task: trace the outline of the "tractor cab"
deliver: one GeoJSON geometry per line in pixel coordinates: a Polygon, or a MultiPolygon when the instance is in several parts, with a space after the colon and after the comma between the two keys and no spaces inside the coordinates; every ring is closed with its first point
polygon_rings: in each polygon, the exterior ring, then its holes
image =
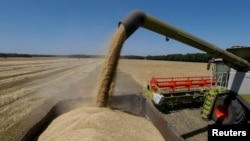
{"type": "Polygon", "coordinates": [[[210,60],[208,65],[208,69],[210,69],[210,63],[212,63],[212,77],[214,77],[216,81],[216,84],[214,85],[218,86],[227,87],[228,83],[228,80],[230,71],[230,67],[223,62],[222,58],[214,58],[210,60]]]}

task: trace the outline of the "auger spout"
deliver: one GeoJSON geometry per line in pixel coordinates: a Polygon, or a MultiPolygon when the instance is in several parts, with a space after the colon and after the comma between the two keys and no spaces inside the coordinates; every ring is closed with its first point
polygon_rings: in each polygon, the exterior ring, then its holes
{"type": "Polygon", "coordinates": [[[218,57],[223,59],[223,61],[233,68],[240,71],[247,71],[250,69],[250,65],[248,61],[234,54],[220,48],[215,45],[208,42],[180,29],[169,24],[150,15],[145,13],[146,12],[135,10],[137,11],[133,11],[127,15],[124,19],[119,22],[119,26],[121,24],[125,27],[127,38],[128,39],[140,26],[152,31],[160,34],[169,38],[171,38],[188,45],[203,51],[209,54],[214,57],[218,57]]]}

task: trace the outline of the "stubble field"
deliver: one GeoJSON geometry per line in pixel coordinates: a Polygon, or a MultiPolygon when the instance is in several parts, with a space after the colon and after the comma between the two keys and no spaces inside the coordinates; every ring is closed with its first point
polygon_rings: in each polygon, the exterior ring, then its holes
{"type": "MultiPolygon", "coordinates": [[[[0,141],[15,141],[19,139],[38,121],[57,103],[65,99],[75,99],[85,97],[93,97],[94,91],[98,78],[99,67],[102,63],[102,59],[76,59],[62,58],[58,59],[50,58],[45,59],[43,58],[32,58],[28,59],[1,59],[0,62],[0,131],[0,141]]],[[[193,63],[179,62],[161,61],[139,60],[130,60],[122,59],[119,60],[117,80],[118,85],[115,88],[115,94],[131,93],[140,91],[149,79],[153,76],[159,77],[190,76],[199,76],[210,75],[210,72],[206,70],[206,63],[193,63]],[[131,85],[135,82],[140,85],[136,86],[133,86],[123,83],[123,77],[127,77],[131,77],[131,85]]],[[[165,115],[166,120],[167,120],[176,132],[187,140],[207,140],[205,127],[209,122],[204,121],[199,117],[200,109],[198,108],[188,108],[186,109],[178,110],[165,115]]],[[[76,107],[90,105],[92,101],[88,101],[79,105],[70,105],[76,107]]]]}

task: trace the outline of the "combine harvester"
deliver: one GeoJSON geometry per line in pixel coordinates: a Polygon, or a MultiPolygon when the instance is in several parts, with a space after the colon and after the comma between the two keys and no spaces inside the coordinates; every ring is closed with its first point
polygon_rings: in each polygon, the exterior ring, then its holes
{"type": "MultiPolygon", "coordinates": [[[[184,80],[180,80],[179,78],[171,79],[159,79],[151,78],[147,87],[149,97],[153,102],[159,106],[166,104],[172,104],[170,105],[186,102],[191,102],[194,100],[204,100],[203,109],[202,107],[201,117],[205,119],[211,119],[220,124],[237,124],[244,123],[249,120],[250,104],[250,65],[250,48],[246,47],[236,47],[224,50],[214,45],[199,38],[184,31],[145,13],[141,11],[135,11],[126,17],[119,23],[124,25],[127,32],[127,38],[140,26],[162,35],[167,38],[171,38],[201,50],[216,58],[221,58],[223,63],[230,68],[221,73],[226,75],[226,83],[223,85],[218,85],[222,76],[216,72],[216,74],[210,78],[200,78],[197,80],[188,78],[184,80]],[[183,90],[177,91],[177,86],[183,90]],[[196,88],[200,89],[198,93],[195,89],[196,88]],[[210,86],[206,88],[203,86],[210,86]]],[[[215,63],[218,68],[220,63],[215,63]]]]}
{"type": "MultiPolygon", "coordinates": [[[[212,63],[216,65],[215,71],[224,75],[220,75],[216,73],[211,77],[203,77],[197,78],[193,77],[181,78],[152,78],[146,88],[147,96],[140,94],[118,95],[113,95],[110,104],[110,108],[117,109],[131,113],[135,115],[144,117],[150,120],[157,128],[163,136],[166,141],[179,141],[183,140],[171,127],[165,119],[162,114],[155,106],[173,105],[182,103],[200,101],[204,102],[201,113],[201,117],[208,120],[212,119],[216,122],[222,124],[240,124],[249,120],[250,102],[250,75],[249,71],[250,67],[250,48],[242,47],[224,50],[218,47],[167,23],[149,15],[141,11],[133,11],[122,20],[119,22],[119,26],[123,25],[125,28],[127,40],[139,27],[142,27],[165,36],[167,38],[171,38],[203,51],[218,59],[214,59],[209,62],[208,67],[212,63]],[[223,70],[220,68],[226,68],[223,70]]],[[[21,140],[30,140],[36,137],[46,125],[58,116],[56,109],[63,103],[55,105],[47,115],[24,135],[21,140]]]]}
{"type": "MultiPolygon", "coordinates": [[[[179,105],[187,103],[203,102],[203,105],[201,115],[202,118],[208,120],[212,119],[219,124],[237,124],[246,123],[249,118],[250,105],[249,104],[249,94],[248,87],[250,84],[250,76],[249,72],[240,72],[230,67],[225,63],[224,63],[222,58],[213,58],[208,62],[207,69],[211,69],[210,68],[211,63],[213,63],[212,72],[212,76],[190,77],[180,77],[162,78],[158,78],[152,77],[148,82],[145,89],[147,95],[157,107],[161,110],[165,110],[166,107],[174,107],[175,105],[179,105]]],[[[234,46],[227,50],[245,58],[250,59],[250,57],[245,56],[250,53],[250,48],[241,46],[234,46]]]]}

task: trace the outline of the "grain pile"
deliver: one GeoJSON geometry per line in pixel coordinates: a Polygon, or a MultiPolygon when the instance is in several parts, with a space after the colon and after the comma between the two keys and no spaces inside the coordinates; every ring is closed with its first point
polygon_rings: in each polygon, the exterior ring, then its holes
{"type": "Polygon", "coordinates": [[[165,141],[161,135],[155,127],[148,121],[144,118],[131,115],[123,112],[102,107],[83,107],[74,110],[59,117],[51,123],[48,129],[39,137],[38,141],[165,141]]]}
{"type": "Polygon", "coordinates": [[[96,96],[93,101],[94,101],[94,107],[84,107],[78,108],[67,113],[62,115],[53,121],[50,125],[41,135],[38,140],[39,141],[94,141],[150,141],[154,140],[159,141],[164,141],[163,137],[155,126],[149,121],[145,118],[126,113],[118,110],[114,110],[107,108],[108,106],[109,99],[112,95],[113,90],[115,82],[116,71],[120,54],[121,49],[123,44],[126,39],[126,34],[123,25],[121,25],[113,38],[107,55],[104,61],[100,74],[96,91],[96,96]]]}

